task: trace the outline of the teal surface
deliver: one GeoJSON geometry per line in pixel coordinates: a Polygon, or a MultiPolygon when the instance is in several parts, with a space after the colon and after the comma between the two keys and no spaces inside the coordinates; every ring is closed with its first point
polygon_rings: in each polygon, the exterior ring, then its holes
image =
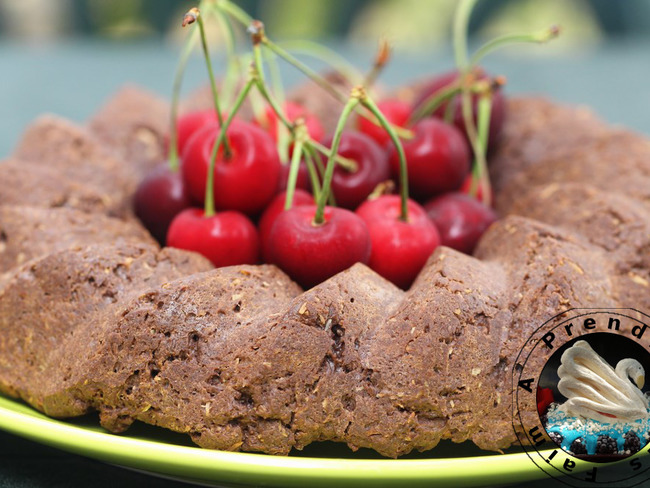
{"type": "MultiPolygon", "coordinates": [[[[81,122],[86,119],[121,85],[128,82],[140,84],[166,97],[171,91],[172,78],[178,51],[164,42],[112,43],[78,39],[61,44],[39,45],[0,43],[0,158],[5,157],[12,149],[25,126],[39,114],[50,112],[81,122]]],[[[484,64],[493,73],[506,75],[508,80],[506,94],[544,94],[559,101],[590,106],[609,122],[623,125],[650,135],[650,42],[646,39],[622,43],[612,42],[566,54],[546,51],[544,46],[509,48],[487,58],[484,64]]],[[[420,53],[397,53],[379,80],[388,85],[396,85],[429,74],[449,69],[453,62],[449,52],[424,52],[420,53]]],[[[372,49],[353,48],[346,44],[332,43],[332,47],[363,69],[368,66],[372,57],[372,49]]],[[[184,87],[186,92],[206,82],[205,68],[198,56],[190,63],[184,87]]],[[[305,79],[291,67],[282,70],[288,86],[305,79]]]]}

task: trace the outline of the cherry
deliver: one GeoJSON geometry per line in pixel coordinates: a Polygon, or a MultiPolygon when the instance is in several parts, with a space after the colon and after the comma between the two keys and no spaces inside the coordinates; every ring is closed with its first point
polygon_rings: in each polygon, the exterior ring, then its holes
{"type": "MultiPolygon", "coordinates": [[[[413,125],[414,139],[402,141],[407,161],[409,189],[414,198],[425,199],[438,194],[458,189],[469,172],[470,168],[470,153],[466,140],[457,128],[435,118],[426,118],[413,125]]],[[[390,153],[390,162],[396,175],[399,170],[399,160],[397,151],[392,147],[390,153]]]]}
{"type": "MultiPolygon", "coordinates": [[[[396,99],[387,99],[377,103],[378,107],[390,123],[397,126],[405,127],[412,113],[412,109],[409,103],[396,99]]],[[[372,138],[376,142],[383,147],[390,141],[390,137],[386,130],[364,117],[358,117],[358,126],[359,130],[372,138]]]]}
{"type": "Polygon", "coordinates": [[[134,209],[136,215],[151,234],[161,245],[165,245],[165,240],[169,226],[174,217],[183,210],[192,205],[179,171],[174,172],[165,164],[161,164],[148,174],[138,186],[134,196],[134,209]]]}
{"type": "MultiPolygon", "coordinates": [[[[299,118],[303,118],[309,137],[314,140],[319,141],[324,137],[324,130],[318,118],[309,112],[302,106],[294,102],[288,101],[284,103],[284,113],[288,121],[293,122],[299,118]]],[[[278,127],[279,123],[277,115],[270,106],[266,107],[264,120],[256,120],[255,123],[266,130],[276,142],[278,138],[278,127]]]]}
{"type": "MultiPolygon", "coordinates": [[[[177,121],[177,135],[178,153],[183,154],[185,147],[193,134],[207,125],[213,125],[219,122],[216,113],[212,108],[207,110],[189,112],[179,117],[177,121]]],[[[228,117],[225,113],[222,117],[228,117]]]]}
{"type": "MultiPolygon", "coordinates": [[[[270,259],[269,236],[272,226],[279,215],[284,211],[286,196],[287,191],[283,191],[275,196],[263,213],[258,223],[259,234],[261,244],[263,261],[268,262],[270,259]]],[[[310,205],[314,205],[314,199],[311,194],[301,189],[296,189],[294,195],[293,206],[310,205]]]]}
{"type": "MultiPolygon", "coordinates": [[[[345,158],[353,160],[357,165],[356,171],[347,170],[338,165],[334,170],[331,186],[337,205],[344,208],[353,209],[363,202],[379,183],[390,179],[391,173],[390,166],[386,152],[370,137],[360,132],[352,131],[344,131],[341,136],[338,154],[345,158]]],[[[333,137],[328,137],[323,143],[326,147],[331,147],[333,137]]]]}
{"type": "Polygon", "coordinates": [[[259,239],[256,228],[246,216],[238,212],[232,211],[224,211],[207,218],[203,209],[191,208],[185,210],[178,214],[171,224],[167,236],[167,244],[171,247],[198,252],[210,260],[217,267],[245,264],[256,264],[259,259],[259,239]]]}
{"type": "Polygon", "coordinates": [[[268,238],[270,253],[270,262],[276,264],[293,279],[305,288],[311,287],[348,268],[358,262],[367,263],[371,253],[371,244],[367,226],[362,219],[349,210],[326,206],[324,210],[324,222],[320,224],[313,223],[318,209],[314,204],[294,207],[278,216],[273,225],[268,238]]]}
{"type": "MultiPolygon", "coordinates": [[[[498,90],[493,93],[488,140],[488,148],[492,148],[497,142],[506,117],[507,107],[506,100],[502,92],[498,90]]],[[[431,96],[458,80],[459,72],[454,70],[438,76],[432,79],[422,87],[413,107],[418,107],[431,96]]],[[[461,95],[456,95],[450,101],[453,105],[453,119],[454,125],[466,136],[465,123],[462,111],[461,95]]],[[[477,121],[477,113],[478,95],[472,95],[472,110],[475,124],[477,121]]],[[[436,117],[443,118],[447,108],[447,103],[443,103],[434,113],[436,117]]],[[[477,80],[486,79],[490,76],[481,69],[477,67],[477,80]]]]}
{"type": "MultiPolygon", "coordinates": [[[[459,190],[461,192],[469,195],[472,183],[472,174],[470,173],[465,179],[459,190]]],[[[483,203],[483,187],[479,185],[476,190],[475,198],[483,203]]],[[[489,201],[494,202],[494,194],[492,190],[490,193],[491,197],[489,201]]]]}
{"type": "MultiPolygon", "coordinates": [[[[248,215],[254,215],[262,211],[276,193],[281,167],[276,147],[271,137],[257,126],[236,119],[227,131],[227,136],[232,152],[228,159],[220,148],[215,167],[214,196],[214,203],[217,210],[227,209],[239,211],[248,215]]],[[[191,197],[196,202],[203,202],[206,194],[206,184],[211,153],[219,132],[219,126],[214,124],[205,127],[194,134],[188,143],[182,158],[181,171],[191,197]]]]}
{"type": "Polygon", "coordinates": [[[440,243],[440,235],[422,207],[417,203],[409,199],[407,204],[409,218],[407,222],[400,219],[401,207],[401,200],[399,195],[385,195],[365,202],[355,211],[368,226],[372,245],[372,249],[369,265],[374,271],[403,289],[408,289],[434,250],[440,243]]]}
{"type": "Polygon", "coordinates": [[[455,192],[443,195],[428,202],[424,207],[429,217],[437,227],[440,233],[442,244],[467,254],[472,254],[479,239],[487,228],[498,218],[494,211],[477,200],[463,193],[455,192]]]}

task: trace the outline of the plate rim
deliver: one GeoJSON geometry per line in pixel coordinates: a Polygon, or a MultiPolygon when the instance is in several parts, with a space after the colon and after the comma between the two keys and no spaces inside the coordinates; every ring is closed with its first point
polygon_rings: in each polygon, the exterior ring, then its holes
{"type": "Polygon", "coordinates": [[[331,486],[331,482],[370,483],[374,486],[393,486],[406,482],[444,485],[453,480],[455,485],[476,486],[493,483],[513,483],[544,478],[546,474],[533,463],[525,452],[509,454],[428,459],[360,459],[276,456],[264,454],[220,451],[118,435],[86,428],[46,416],[20,401],[0,395],[0,429],[30,440],[76,454],[102,461],[155,474],[159,473],[196,482],[262,483],[272,486],[303,486],[306,479],[314,486],[331,486]],[[29,413],[19,410],[30,409],[29,413]]]}

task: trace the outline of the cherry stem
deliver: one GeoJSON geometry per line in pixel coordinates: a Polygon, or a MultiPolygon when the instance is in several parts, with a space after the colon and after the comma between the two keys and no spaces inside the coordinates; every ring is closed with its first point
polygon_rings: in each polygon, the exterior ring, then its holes
{"type": "Polygon", "coordinates": [[[312,139],[309,139],[307,143],[311,146],[317,151],[329,158],[334,154],[334,158],[336,163],[340,166],[347,171],[351,173],[356,173],[358,170],[358,163],[352,159],[346,158],[340,155],[333,152],[333,149],[328,148],[319,142],[312,139]]]}
{"type": "MultiPolygon", "coordinates": [[[[196,19],[199,29],[201,40],[202,48],[209,77],[210,85],[214,107],[219,125],[222,126],[224,121],[219,102],[219,97],[213,68],[209,52],[203,19],[200,11],[196,7],[189,12],[195,11],[196,19]]],[[[226,138],[224,141],[224,149],[225,157],[229,159],[231,152],[230,144],[226,138]]]]}
{"type": "Polygon", "coordinates": [[[457,67],[462,75],[466,72],[469,66],[468,60],[467,39],[468,27],[471,14],[477,0],[461,0],[456,10],[454,18],[453,33],[454,54],[457,67]]]}
{"type": "MultiPolygon", "coordinates": [[[[266,36],[263,23],[258,20],[252,20],[247,29],[252,36],[253,40],[253,44],[260,43],[300,71],[341,103],[347,103],[347,96],[342,92],[337,89],[322,76],[312,69],[307,66],[281,47],[273,42],[266,36]]],[[[404,138],[413,138],[412,132],[401,127],[393,126],[396,131],[404,138]]],[[[367,113],[359,112],[359,115],[369,120],[378,125],[378,122],[372,119],[367,113]]]]}
{"type": "Polygon", "coordinates": [[[356,83],[362,80],[362,74],[346,59],[335,51],[315,42],[306,40],[296,40],[294,41],[286,41],[282,42],[282,48],[288,51],[297,52],[307,55],[324,62],[334,69],[338,73],[342,75],[345,79],[352,83],[356,83]]]}
{"type": "MultiPolygon", "coordinates": [[[[271,95],[266,87],[264,72],[263,56],[257,31],[252,32],[253,48],[253,57],[255,68],[259,74],[259,78],[256,84],[259,92],[270,106],[278,118],[282,120],[283,124],[277,127],[277,146],[281,162],[285,164],[289,157],[289,148],[291,136],[293,135],[293,127],[284,114],[281,108],[282,104],[276,101],[271,95]],[[288,134],[284,124],[289,124],[291,127],[288,134]]],[[[266,117],[266,113],[263,113],[263,117],[266,117]]]]}
{"type": "Polygon", "coordinates": [[[315,162],[317,159],[320,163],[320,158],[315,154],[315,150],[311,146],[305,145],[303,150],[308,171],[312,188],[312,193],[316,201],[319,199],[321,190],[320,185],[320,180],[319,173],[315,162]]]}
{"type": "MultiPolygon", "coordinates": [[[[492,94],[491,89],[487,89],[479,98],[478,105],[478,143],[481,149],[480,153],[484,156],[487,152],[487,148],[489,133],[490,120],[492,104],[492,94]]],[[[477,158],[476,165],[478,181],[482,190],[482,201],[487,207],[491,206],[491,187],[487,169],[487,163],[485,157],[481,158],[477,158]]],[[[472,179],[470,187],[470,193],[477,183],[472,179]]]]}
{"type": "Polygon", "coordinates": [[[461,91],[460,84],[461,83],[455,82],[434,93],[425,100],[413,113],[410,118],[410,123],[414,123],[434,113],[438,108],[455,95],[456,95],[461,91]]]}
{"type": "Polygon", "coordinates": [[[225,35],[227,58],[227,65],[225,78],[222,87],[222,99],[227,107],[230,103],[234,94],[235,86],[238,77],[240,64],[235,53],[235,36],[232,24],[226,13],[220,7],[221,4],[216,4],[215,11],[221,27],[225,35]]]}
{"type": "Polygon", "coordinates": [[[340,102],[345,103],[347,102],[347,98],[343,93],[338,90],[322,76],[312,69],[307,66],[292,55],[270,40],[264,35],[262,39],[262,43],[273,52],[300,71],[308,77],[340,102]]]}
{"type": "Polygon", "coordinates": [[[345,126],[351,114],[360,101],[359,92],[359,88],[352,89],[352,94],[344,107],[336,127],[333,138],[330,156],[328,160],[323,181],[322,190],[317,203],[317,209],[313,221],[313,225],[322,225],[324,222],[324,209],[331,191],[331,186],[335,164],[335,156],[338,152],[339,147],[345,126]]]}
{"type": "Polygon", "coordinates": [[[218,154],[218,150],[226,138],[226,134],[228,129],[251,89],[256,82],[257,78],[254,73],[248,81],[237,97],[227,119],[221,127],[218,137],[213,147],[210,158],[207,182],[206,183],[206,192],[204,214],[207,218],[215,215],[214,198],[214,176],[216,161],[218,154]]]}
{"type": "Polygon", "coordinates": [[[233,3],[229,0],[219,0],[218,5],[226,12],[232,17],[245,26],[247,26],[253,21],[252,17],[237,5],[233,3]]]}
{"type": "Polygon", "coordinates": [[[379,198],[380,196],[392,194],[395,188],[395,184],[393,180],[386,180],[386,181],[379,183],[368,196],[366,200],[373,200],[379,198]]]}
{"type": "Polygon", "coordinates": [[[450,102],[446,107],[444,113],[443,119],[447,124],[451,124],[453,123],[454,115],[456,104],[452,102],[450,102]]]}
{"type": "MultiPolygon", "coordinates": [[[[268,91],[265,85],[259,80],[257,84],[258,91],[267,102],[280,121],[289,131],[295,139],[295,125],[290,121],[288,119],[279,105],[268,91]]],[[[352,160],[335,154],[335,161],[343,168],[352,173],[358,171],[358,166],[356,162],[352,160]]],[[[312,147],[329,158],[331,154],[331,150],[323,145],[319,142],[312,139],[307,134],[304,144],[312,147]]],[[[255,67],[259,71],[260,67],[255,67]]]]}
{"type": "Polygon", "coordinates": [[[509,34],[498,37],[489,41],[480,47],[471,58],[470,62],[470,66],[475,66],[488,54],[502,47],[518,43],[545,43],[559,36],[560,30],[559,26],[555,25],[535,33],[517,34],[509,34]]]}
{"type": "Polygon", "coordinates": [[[404,222],[408,222],[408,200],[409,196],[408,183],[408,174],[406,158],[402,144],[396,133],[392,128],[391,125],[379,109],[372,99],[371,100],[363,90],[359,101],[367,108],[368,108],[379,121],[381,125],[388,133],[398,153],[400,169],[400,186],[401,208],[400,219],[404,222]]]}
{"type": "Polygon", "coordinates": [[[390,58],[390,46],[388,42],[385,38],[380,38],[378,50],[372,68],[365,78],[363,84],[364,87],[368,88],[373,85],[390,58]]]}
{"type": "Polygon", "coordinates": [[[174,77],[170,115],[170,136],[169,159],[169,167],[172,172],[178,172],[179,166],[177,120],[181,89],[183,77],[187,64],[197,38],[197,33],[194,29],[186,39],[179,60],[174,77]]]}
{"type": "Polygon", "coordinates": [[[305,135],[307,131],[303,121],[299,121],[296,126],[296,134],[288,180],[287,185],[287,189],[284,210],[288,210],[292,207],[299,169],[300,163],[303,153],[305,135]]]}

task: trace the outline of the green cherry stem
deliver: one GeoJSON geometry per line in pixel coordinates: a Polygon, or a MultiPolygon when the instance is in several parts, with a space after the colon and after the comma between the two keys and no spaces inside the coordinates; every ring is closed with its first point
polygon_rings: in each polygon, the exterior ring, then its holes
{"type": "Polygon", "coordinates": [[[331,191],[331,186],[335,164],[335,156],[338,152],[339,147],[344,129],[348,119],[360,101],[359,94],[359,89],[356,88],[352,90],[351,98],[346,102],[336,127],[333,138],[330,156],[328,160],[323,181],[321,193],[317,202],[317,208],[315,216],[313,220],[312,225],[318,226],[324,224],[324,210],[331,191]]]}
{"type": "Polygon", "coordinates": [[[355,83],[361,81],[362,77],[361,73],[346,59],[335,51],[315,42],[306,40],[296,40],[294,41],[286,41],[282,42],[281,47],[290,52],[303,54],[319,60],[327,64],[351,83],[355,83]]]}
{"type": "Polygon", "coordinates": [[[477,0],[461,0],[455,12],[453,28],[453,34],[454,54],[457,67],[461,73],[465,72],[469,65],[468,60],[467,39],[468,27],[471,14],[477,0]]]}
{"type": "MultiPolygon", "coordinates": [[[[289,147],[293,133],[293,126],[284,114],[281,108],[283,104],[275,100],[267,89],[264,74],[264,58],[260,44],[260,37],[256,31],[258,28],[254,22],[249,29],[253,45],[253,56],[254,64],[259,76],[256,86],[258,91],[270,106],[278,118],[282,121],[282,125],[277,127],[277,146],[281,162],[285,164],[289,157],[289,147]],[[287,131],[287,123],[290,127],[287,131]]],[[[267,117],[265,112],[262,117],[267,117]]]]}
{"type": "Polygon", "coordinates": [[[502,47],[508,46],[517,43],[545,43],[559,36],[561,31],[559,26],[555,25],[535,33],[517,34],[509,34],[498,37],[487,42],[478,49],[471,58],[470,62],[470,66],[475,66],[488,54],[502,47]]]}
{"type": "Polygon", "coordinates": [[[239,73],[239,61],[235,51],[235,35],[232,24],[226,13],[218,6],[221,4],[210,4],[215,12],[221,28],[224,33],[227,57],[227,65],[226,72],[222,86],[222,99],[226,107],[231,103],[239,73]]]}
{"type": "Polygon", "coordinates": [[[460,84],[456,82],[449,85],[429,96],[413,113],[410,119],[410,123],[414,123],[432,114],[443,104],[451,98],[459,93],[461,89],[460,84]]]}
{"type": "Polygon", "coordinates": [[[372,99],[371,100],[363,90],[360,97],[361,104],[371,111],[379,121],[381,125],[388,133],[398,153],[400,168],[400,186],[401,208],[400,220],[408,223],[408,199],[409,195],[408,184],[408,174],[406,158],[402,144],[397,134],[393,129],[391,125],[379,109],[372,99]]]}
{"type": "Polygon", "coordinates": [[[320,161],[313,148],[309,145],[305,145],[303,150],[312,188],[312,192],[316,201],[319,199],[320,194],[321,190],[320,185],[320,179],[318,170],[315,161],[320,161]]]}
{"type": "Polygon", "coordinates": [[[170,170],[174,172],[178,171],[179,166],[178,143],[177,122],[178,112],[182,82],[186,66],[197,39],[197,31],[193,30],[187,37],[184,44],[175,73],[172,91],[172,97],[170,115],[170,135],[169,164],[170,170]]]}
{"type": "Polygon", "coordinates": [[[210,157],[208,175],[206,186],[206,194],[204,206],[204,216],[209,217],[215,215],[214,198],[214,172],[219,149],[226,139],[226,134],[228,129],[256,81],[256,75],[252,75],[243,88],[236,99],[227,119],[221,127],[218,137],[215,143],[210,157]]]}
{"type": "MultiPolygon", "coordinates": [[[[483,157],[477,157],[477,162],[476,166],[477,170],[478,181],[482,189],[482,201],[487,207],[491,206],[491,187],[487,169],[487,162],[484,156],[487,152],[487,147],[489,132],[490,120],[492,104],[492,90],[490,88],[480,95],[478,103],[478,113],[477,117],[478,121],[478,144],[480,147],[480,153],[483,157]]],[[[476,182],[472,179],[470,193],[476,182]]],[[[474,192],[473,196],[477,195],[474,192]]]]}
{"type": "MultiPolygon", "coordinates": [[[[214,107],[219,125],[222,126],[224,122],[220,107],[217,87],[209,51],[205,32],[205,28],[202,15],[198,8],[193,8],[185,14],[182,25],[184,27],[195,22],[198,24],[203,52],[208,73],[214,107]]],[[[226,157],[230,157],[231,149],[227,139],[224,142],[224,150],[226,157]]]]}
{"type": "Polygon", "coordinates": [[[335,162],[344,169],[349,172],[354,173],[358,171],[358,166],[357,162],[351,159],[346,158],[334,152],[333,149],[328,148],[319,142],[312,139],[310,139],[306,142],[316,150],[328,158],[328,159],[334,155],[335,162]]]}
{"type": "Polygon", "coordinates": [[[390,58],[390,46],[387,40],[382,37],[379,42],[378,50],[372,67],[370,71],[364,79],[363,86],[367,89],[373,85],[390,58]]]}
{"type": "Polygon", "coordinates": [[[274,53],[296,68],[317,84],[340,102],[345,103],[347,102],[347,98],[342,92],[338,90],[322,76],[312,69],[307,66],[292,55],[270,40],[264,35],[262,39],[263,44],[274,53]]]}
{"type": "Polygon", "coordinates": [[[300,162],[303,154],[304,142],[307,131],[303,121],[301,119],[296,123],[295,134],[295,140],[289,173],[284,210],[288,210],[292,207],[299,169],[300,162]]]}
{"type": "Polygon", "coordinates": [[[218,4],[221,9],[226,12],[232,17],[244,26],[248,26],[253,20],[251,16],[237,5],[229,0],[218,0],[218,4]]]}

